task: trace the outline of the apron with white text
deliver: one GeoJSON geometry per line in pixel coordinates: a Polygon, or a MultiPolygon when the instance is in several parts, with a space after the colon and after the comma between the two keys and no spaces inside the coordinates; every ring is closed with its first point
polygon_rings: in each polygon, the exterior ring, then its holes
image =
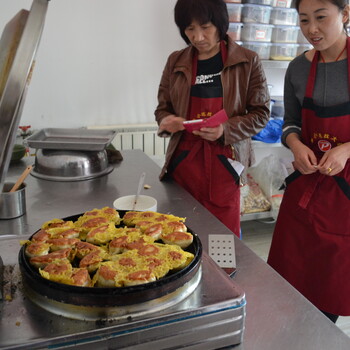
{"type": "MultiPolygon", "coordinates": [[[[323,311],[338,315],[350,315],[350,161],[348,160],[343,171],[334,176],[328,176],[318,173],[302,175],[297,170],[286,179],[287,186],[278,217],[268,259],[268,263],[318,308],[323,311]]],[[[326,151],[337,146],[350,141],[350,101],[342,104],[328,107],[322,107],[314,104],[312,97],[315,83],[319,53],[317,50],[312,63],[302,109],[302,141],[315,152],[318,162],[326,151]]],[[[350,43],[348,38],[347,47],[349,96],[350,94],[350,43]]]]}
{"type": "MultiPolygon", "coordinates": [[[[224,224],[236,235],[240,237],[240,201],[239,176],[230,164],[228,160],[233,158],[233,152],[231,146],[225,146],[217,141],[213,142],[207,141],[184,130],[182,138],[175,152],[170,165],[169,170],[173,179],[185,189],[224,224]]],[[[223,97],[207,97],[203,98],[191,96],[190,109],[188,119],[196,119],[209,117],[222,109],[223,103],[223,97]]],[[[197,57],[194,57],[193,64],[192,85],[195,82],[197,70],[197,57]]],[[[221,54],[224,63],[227,55],[225,44],[221,43],[221,54]]]]}

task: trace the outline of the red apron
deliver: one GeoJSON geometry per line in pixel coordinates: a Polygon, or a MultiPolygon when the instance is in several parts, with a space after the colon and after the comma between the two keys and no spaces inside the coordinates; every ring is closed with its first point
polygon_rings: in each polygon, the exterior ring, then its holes
{"type": "MultiPolygon", "coordinates": [[[[318,172],[308,175],[302,175],[297,170],[286,179],[287,186],[278,217],[268,259],[268,263],[319,309],[333,314],[346,316],[350,315],[350,161],[348,160],[343,171],[335,176],[329,176],[323,175],[318,172]]],[[[312,63],[302,109],[302,141],[315,152],[316,157],[320,160],[324,152],[343,143],[350,141],[350,101],[342,104],[330,107],[322,107],[315,105],[312,98],[316,74],[319,52],[316,52],[312,63]]],[[[349,96],[350,94],[350,45],[347,41],[349,96]]]]}
{"type": "MultiPolygon", "coordinates": [[[[229,163],[228,159],[233,159],[233,152],[231,146],[225,146],[217,142],[210,142],[205,140],[186,131],[184,131],[182,138],[173,156],[168,170],[174,180],[185,189],[234,233],[239,237],[240,235],[240,200],[239,179],[238,175],[229,163]]],[[[223,103],[222,97],[216,98],[200,98],[191,96],[191,99],[188,119],[196,119],[210,116],[222,109],[223,103]]],[[[193,69],[192,84],[194,84],[197,70],[197,57],[194,57],[193,64],[193,69]]],[[[221,52],[224,63],[226,56],[226,47],[222,43],[221,48],[221,52]]]]}

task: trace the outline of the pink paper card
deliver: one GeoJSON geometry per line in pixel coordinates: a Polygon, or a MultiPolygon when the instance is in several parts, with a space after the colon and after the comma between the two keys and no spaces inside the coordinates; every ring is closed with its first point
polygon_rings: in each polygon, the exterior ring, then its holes
{"type": "Polygon", "coordinates": [[[223,109],[213,115],[212,117],[205,119],[192,120],[184,121],[183,124],[187,131],[192,132],[192,131],[201,129],[203,127],[216,127],[228,120],[228,117],[224,109],[223,109]]]}

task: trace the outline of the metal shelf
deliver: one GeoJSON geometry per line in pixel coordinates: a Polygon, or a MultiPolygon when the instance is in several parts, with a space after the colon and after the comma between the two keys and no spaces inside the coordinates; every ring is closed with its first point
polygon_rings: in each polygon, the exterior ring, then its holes
{"type": "Polygon", "coordinates": [[[268,143],[256,140],[252,140],[252,144],[254,148],[271,148],[271,147],[275,148],[280,147],[284,147],[282,143],[278,142],[274,143],[268,143]]]}
{"type": "Polygon", "coordinates": [[[285,61],[267,60],[262,60],[263,67],[266,69],[286,69],[288,66],[290,62],[291,61],[285,61]]]}
{"type": "Polygon", "coordinates": [[[263,211],[265,212],[260,212],[243,214],[241,217],[240,221],[247,221],[258,220],[269,219],[268,221],[272,223],[273,221],[274,223],[274,219],[272,218],[271,211],[263,211]]]}

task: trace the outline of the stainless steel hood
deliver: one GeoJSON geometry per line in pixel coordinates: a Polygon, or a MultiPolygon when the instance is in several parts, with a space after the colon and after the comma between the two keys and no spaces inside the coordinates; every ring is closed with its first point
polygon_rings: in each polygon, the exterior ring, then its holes
{"type": "Polygon", "coordinates": [[[1,193],[8,169],[24,103],[26,93],[30,80],[35,61],[34,62],[44,25],[44,22],[48,6],[48,0],[33,0],[32,6],[30,11],[24,10],[19,11],[16,16],[9,21],[5,27],[0,40],[0,191],[1,193]]]}

